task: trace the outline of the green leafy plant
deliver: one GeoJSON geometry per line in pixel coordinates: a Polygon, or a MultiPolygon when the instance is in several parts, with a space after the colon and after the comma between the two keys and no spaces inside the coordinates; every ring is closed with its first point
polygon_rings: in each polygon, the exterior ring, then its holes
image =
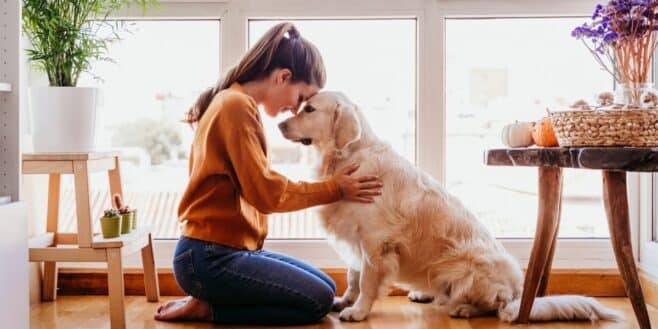
{"type": "Polygon", "coordinates": [[[22,10],[23,30],[29,36],[32,46],[26,53],[37,69],[46,73],[51,86],[75,86],[81,72],[88,71],[92,62],[96,60],[110,60],[104,56],[107,51],[107,45],[111,42],[119,39],[118,33],[122,25],[120,21],[110,22],[107,19],[109,15],[124,7],[139,6],[144,10],[156,4],[156,0],[23,0],[22,10]],[[109,27],[110,34],[102,35],[98,31],[104,26],[109,27]]]}

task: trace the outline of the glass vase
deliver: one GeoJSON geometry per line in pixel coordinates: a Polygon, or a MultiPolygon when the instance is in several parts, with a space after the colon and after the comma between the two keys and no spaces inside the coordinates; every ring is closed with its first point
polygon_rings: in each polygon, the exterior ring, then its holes
{"type": "Polygon", "coordinates": [[[639,108],[647,105],[645,100],[641,99],[647,94],[645,93],[652,92],[655,96],[656,92],[654,88],[654,84],[649,82],[643,83],[634,83],[620,84],[616,85],[615,92],[615,103],[631,107],[639,108]]]}

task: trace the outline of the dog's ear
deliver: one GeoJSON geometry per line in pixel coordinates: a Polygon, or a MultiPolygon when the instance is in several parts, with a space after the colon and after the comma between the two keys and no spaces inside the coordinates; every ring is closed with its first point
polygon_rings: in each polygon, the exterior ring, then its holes
{"type": "Polygon", "coordinates": [[[359,140],[361,136],[361,127],[356,108],[355,106],[347,106],[339,102],[335,113],[334,132],[335,140],[337,149],[342,149],[350,144],[359,140]]]}

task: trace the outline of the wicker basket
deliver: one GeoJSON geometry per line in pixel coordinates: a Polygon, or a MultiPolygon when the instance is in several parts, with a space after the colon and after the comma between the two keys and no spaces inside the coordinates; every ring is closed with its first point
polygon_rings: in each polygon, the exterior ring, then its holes
{"type": "Polygon", "coordinates": [[[619,146],[652,147],[658,146],[658,109],[639,109],[635,110],[577,110],[553,112],[550,113],[554,129],[560,146],[565,147],[596,146],[619,146]]]}

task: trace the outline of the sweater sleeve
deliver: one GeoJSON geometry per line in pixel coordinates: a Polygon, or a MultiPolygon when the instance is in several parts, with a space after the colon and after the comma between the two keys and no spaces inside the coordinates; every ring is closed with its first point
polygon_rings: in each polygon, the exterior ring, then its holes
{"type": "Polygon", "coordinates": [[[276,212],[288,212],[337,201],[342,197],[338,186],[334,179],[320,182],[292,182],[284,176],[270,169],[268,160],[265,154],[263,127],[258,116],[258,111],[254,104],[240,99],[234,99],[226,103],[218,117],[216,124],[225,146],[226,152],[239,185],[239,190],[243,198],[261,212],[266,214],[276,212]]]}

